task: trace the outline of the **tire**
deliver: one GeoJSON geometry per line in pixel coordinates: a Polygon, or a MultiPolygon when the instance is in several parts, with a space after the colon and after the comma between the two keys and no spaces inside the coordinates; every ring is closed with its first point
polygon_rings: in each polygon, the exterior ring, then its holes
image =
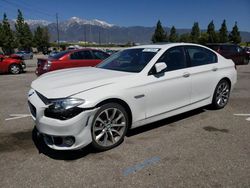
{"type": "Polygon", "coordinates": [[[213,109],[220,109],[224,108],[227,104],[229,99],[230,93],[230,84],[228,80],[224,79],[222,79],[217,85],[214,92],[213,97],[212,103],[211,105],[213,109]]]}
{"type": "Polygon", "coordinates": [[[9,68],[9,72],[12,74],[20,74],[22,71],[21,67],[19,66],[21,65],[15,64],[11,64],[9,68]]]}
{"type": "Polygon", "coordinates": [[[99,151],[103,151],[111,149],[119,145],[123,141],[125,136],[128,129],[128,117],[127,113],[124,108],[120,105],[116,103],[108,103],[100,107],[100,108],[95,115],[93,121],[91,129],[92,142],[92,146],[97,150],[99,151]]]}

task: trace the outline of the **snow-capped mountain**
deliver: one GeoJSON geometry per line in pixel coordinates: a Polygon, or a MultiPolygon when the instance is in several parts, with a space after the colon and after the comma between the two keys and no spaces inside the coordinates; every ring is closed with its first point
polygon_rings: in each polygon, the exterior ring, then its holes
{"type": "Polygon", "coordinates": [[[92,25],[102,26],[107,27],[112,27],[115,25],[111,24],[107,23],[107,22],[96,19],[95,19],[91,21],[92,25]]]}
{"type": "MultiPolygon", "coordinates": [[[[24,23],[26,23],[31,27],[36,26],[34,27],[41,26],[47,26],[53,22],[50,22],[46,20],[36,20],[28,19],[24,21],[26,22],[24,23]]],[[[9,20],[9,21],[11,24],[16,22],[16,19],[11,19],[13,20],[9,20]]]]}
{"type": "Polygon", "coordinates": [[[48,25],[52,22],[50,22],[46,20],[34,20],[29,19],[25,20],[26,23],[31,26],[32,25],[49,26],[48,25]]]}
{"type": "MultiPolygon", "coordinates": [[[[118,43],[122,44],[130,42],[134,42],[143,44],[145,43],[149,43],[156,27],[147,27],[139,26],[123,27],[117,26],[97,19],[89,20],[76,17],[72,17],[67,20],[63,21],[59,20],[59,24],[58,30],[59,28],[60,41],[66,41],[73,42],[82,41],[106,43],[118,43]]],[[[57,41],[57,25],[55,22],[51,22],[44,20],[24,20],[30,27],[31,31],[34,31],[38,26],[47,27],[50,34],[50,41],[57,41]]],[[[241,32],[242,41],[250,41],[250,32],[241,32]]],[[[180,35],[184,33],[190,33],[191,29],[177,29],[177,33],[180,35]]],[[[9,20],[10,25],[13,30],[15,30],[15,20],[9,20]]],[[[164,28],[169,34],[171,28],[164,28]]]]}
{"type": "Polygon", "coordinates": [[[92,20],[83,19],[76,17],[71,17],[71,18],[65,21],[61,22],[64,26],[69,26],[73,24],[86,25],[91,25],[98,26],[106,28],[115,26],[112,24],[107,23],[107,22],[96,19],[92,20]]]}
{"type": "MultiPolygon", "coordinates": [[[[78,26],[86,25],[90,25],[97,26],[105,28],[109,28],[114,26],[114,25],[101,20],[96,19],[90,20],[80,18],[76,17],[72,17],[67,20],[63,21],[59,21],[59,27],[64,28],[64,30],[65,30],[73,25],[80,25],[78,26]]],[[[51,24],[53,24],[54,23],[46,20],[36,20],[28,19],[24,21],[32,28],[36,28],[38,26],[48,26],[51,24]]],[[[15,23],[16,21],[16,19],[11,20],[9,21],[15,23]]]]}

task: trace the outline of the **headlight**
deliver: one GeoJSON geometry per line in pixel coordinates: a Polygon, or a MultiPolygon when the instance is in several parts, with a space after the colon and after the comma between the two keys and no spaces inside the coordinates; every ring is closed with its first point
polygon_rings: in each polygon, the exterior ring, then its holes
{"type": "Polygon", "coordinates": [[[66,120],[71,118],[74,117],[79,114],[85,109],[77,107],[85,102],[86,101],[82,99],[72,98],[64,98],[66,99],[62,99],[50,100],[51,104],[48,108],[45,109],[44,115],[47,117],[53,118],[55,119],[66,120]]]}
{"type": "Polygon", "coordinates": [[[84,103],[86,101],[82,99],[72,98],[64,98],[66,99],[61,99],[51,100],[51,104],[52,103],[49,107],[52,111],[57,112],[62,112],[66,110],[70,109],[74,107],[76,107],[84,103]]]}

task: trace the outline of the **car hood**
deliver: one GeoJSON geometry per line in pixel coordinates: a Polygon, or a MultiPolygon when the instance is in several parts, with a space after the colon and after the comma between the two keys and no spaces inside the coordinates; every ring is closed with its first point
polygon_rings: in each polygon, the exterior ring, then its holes
{"type": "Polygon", "coordinates": [[[101,87],[112,84],[116,82],[117,78],[128,76],[134,74],[125,72],[108,70],[99,68],[91,67],[84,67],[82,68],[77,68],[67,69],[56,71],[50,72],[43,75],[32,82],[31,87],[46,97],[50,99],[55,98],[62,98],[70,96],[79,93],[96,88],[101,87]]]}

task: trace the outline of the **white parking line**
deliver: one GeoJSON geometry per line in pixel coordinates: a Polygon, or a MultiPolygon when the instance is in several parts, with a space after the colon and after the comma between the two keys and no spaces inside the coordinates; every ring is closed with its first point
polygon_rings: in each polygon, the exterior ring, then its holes
{"type": "Polygon", "coordinates": [[[7,121],[17,119],[29,117],[32,115],[29,114],[12,114],[8,115],[12,117],[9,118],[4,119],[7,121]]]}
{"type": "Polygon", "coordinates": [[[248,116],[248,118],[246,118],[246,121],[250,121],[250,114],[233,114],[236,116],[241,116],[245,117],[248,116]]]}

